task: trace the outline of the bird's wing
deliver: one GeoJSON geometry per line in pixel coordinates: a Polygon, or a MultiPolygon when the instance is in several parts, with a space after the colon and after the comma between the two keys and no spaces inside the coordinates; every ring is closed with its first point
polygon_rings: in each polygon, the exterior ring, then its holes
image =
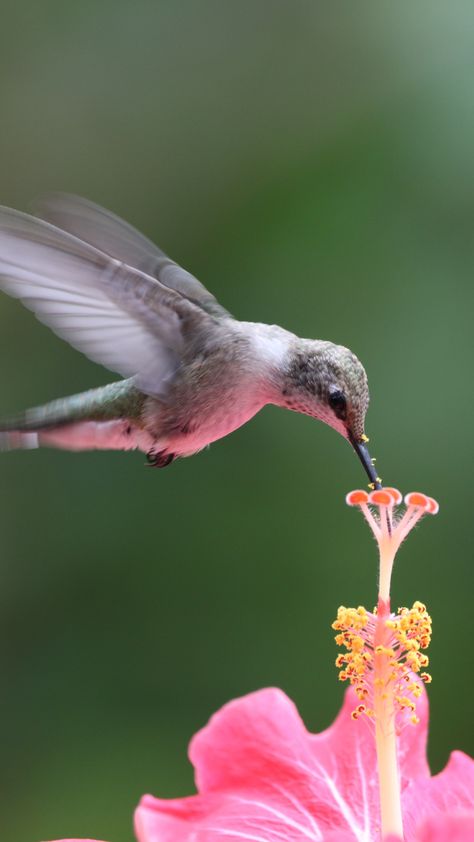
{"type": "Polygon", "coordinates": [[[109,211],[81,197],[63,193],[51,193],[39,198],[33,205],[34,212],[42,218],[115,258],[157,279],[163,284],[187,297],[212,315],[230,316],[199,280],[170,259],[163,251],[132,226],[109,211]]]}
{"type": "Polygon", "coordinates": [[[126,377],[135,376],[138,387],[150,394],[162,395],[178,368],[186,342],[209,316],[185,297],[156,279],[111,257],[93,246],[43,220],[0,206],[0,289],[17,298],[57,334],[93,360],[126,377]]]}

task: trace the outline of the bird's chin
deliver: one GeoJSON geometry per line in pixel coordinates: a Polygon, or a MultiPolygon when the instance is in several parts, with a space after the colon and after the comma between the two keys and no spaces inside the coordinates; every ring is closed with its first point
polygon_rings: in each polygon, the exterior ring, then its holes
{"type": "Polygon", "coordinates": [[[315,410],[314,406],[298,405],[290,405],[286,404],[286,408],[290,408],[294,411],[300,412],[326,424],[335,430],[345,438],[351,441],[350,434],[344,421],[337,418],[335,416],[329,409],[326,410],[324,406],[318,406],[316,410],[315,410]]]}
{"type": "Polygon", "coordinates": [[[320,420],[327,424],[335,430],[341,435],[345,438],[350,440],[350,435],[347,428],[346,424],[341,420],[336,418],[331,412],[326,415],[321,415],[320,420]]]}

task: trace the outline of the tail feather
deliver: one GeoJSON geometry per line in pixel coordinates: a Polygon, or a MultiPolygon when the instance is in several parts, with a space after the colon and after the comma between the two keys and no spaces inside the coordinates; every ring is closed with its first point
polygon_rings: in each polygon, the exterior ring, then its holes
{"type": "Polygon", "coordinates": [[[120,450],[141,449],[147,452],[152,449],[153,439],[142,427],[139,418],[140,395],[129,381],[123,381],[33,408],[17,416],[0,421],[0,450],[29,449],[45,446],[71,450],[115,449],[120,450]]]}
{"type": "Polygon", "coordinates": [[[6,431],[2,430],[0,433],[0,451],[8,451],[18,449],[34,449],[39,447],[38,433],[34,432],[23,432],[19,430],[10,430],[6,431]]]}
{"type": "Polygon", "coordinates": [[[141,449],[148,453],[152,448],[152,441],[148,434],[139,428],[129,419],[118,419],[110,421],[85,421],[44,428],[37,431],[29,431],[13,430],[0,433],[0,450],[7,451],[17,449],[32,449],[45,446],[73,451],[96,450],[126,450],[141,449]]]}

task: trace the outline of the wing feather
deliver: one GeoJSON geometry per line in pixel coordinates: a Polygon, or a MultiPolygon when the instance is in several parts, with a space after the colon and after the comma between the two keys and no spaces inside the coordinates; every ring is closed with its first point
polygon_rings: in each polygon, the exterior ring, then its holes
{"type": "Polygon", "coordinates": [[[111,257],[95,247],[43,220],[6,208],[0,208],[0,289],[17,298],[58,335],[93,360],[126,377],[136,376],[140,388],[153,394],[161,394],[179,365],[185,341],[184,333],[202,311],[176,291],[162,284],[156,279],[111,257]]]}
{"type": "Polygon", "coordinates": [[[81,197],[62,193],[51,193],[39,198],[34,205],[34,211],[42,218],[67,231],[113,257],[157,279],[161,283],[185,296],[213,315],[229,315],[202,283],[191,274],[173,261],[157,246],[128,223],[109,211],[81,197]]]}

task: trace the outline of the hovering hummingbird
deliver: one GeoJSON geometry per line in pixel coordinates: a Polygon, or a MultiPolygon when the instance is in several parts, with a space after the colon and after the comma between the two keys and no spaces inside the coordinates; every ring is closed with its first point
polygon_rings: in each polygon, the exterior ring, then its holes
{"type": "Polygon", "coordinates": [[[312,416],[332,426],[352,444],[374,486],[380,484],[366,445],[364,422],[369,399],[367,380],[363,366],[351,350],[328,341],[303,339],[278,326],[235,320],[197,279],[166,256],[160,249],[120,218],[86,200],[65,194],[53,194],[38,202],[34,216],[0,207],[0,288],[20,301],[62,338],[96,362],[119,374],[125,379],[35,408],[0,423],[1,444],[4,449],[50,446],[71,450],[110,449],[144,451],[151,466],[164,467],[178,457],[191,455],[243,425],[266,404],[273,404],[312,416]]]}

